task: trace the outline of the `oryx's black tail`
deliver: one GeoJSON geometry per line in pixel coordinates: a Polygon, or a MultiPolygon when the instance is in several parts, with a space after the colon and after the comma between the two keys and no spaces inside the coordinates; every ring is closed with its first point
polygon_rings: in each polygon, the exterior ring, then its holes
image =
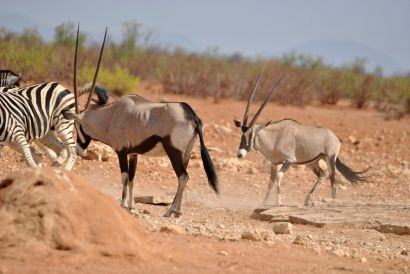
{"type": "Polygon", "coordinates": [[[358,172],[354,171],[343,163],[341,162],[339,158],[337,158],[336,161],[336,167],[341,174],[350,182],[353,184],[357,184],[358,183],[366,180],[366,177],[361,175],[362,174],[363,174],[369,170],[369,168],[366,169],[358,172]]]}
{"type": "Polygon", "coordinates": [[[200,144],[201,156],[205,172],[206,172],[209,184],[213,190],[217,193],[219,192],[218,180],[216,172],[211,158],[205,144],[203,136],[202,127],[202,122],[191,107],[186,103],[181,103],[181,105],[185,111],[186,118],[194,122],[196,131],[199,136],[200,144]]]}
{"type": "Polygon", "coordinates": [[[220,192],[219,191],[218,180],[217,176],[212,160],[206,147],[204,141],[202,129],[202,123],[201,121],[197,116],[195,120],[196,130],[199,136],[200,142],[201,152],[201,156],[205,171],[207,175],[209,184],[216,193],[220,192]]]}

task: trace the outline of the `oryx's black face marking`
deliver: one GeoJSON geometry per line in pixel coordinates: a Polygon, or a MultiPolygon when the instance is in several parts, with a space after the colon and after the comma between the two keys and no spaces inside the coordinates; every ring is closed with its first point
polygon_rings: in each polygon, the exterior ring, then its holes
{"type": "Polygon", "coordinates": [[[247,126],[244,126],[240,121],[234,120],[235,124],[238,128],[241,128],[242,132],[241,138],[238,150],[237,151],[237,157],[240,158],[244,158],[248,152],[252,149],[253,145],[254,135],[254,129],[247,126]]]}
{"type": "Polygon", "coordinates": [[[84,132],[83,128],[76,123],[75,126],[77,130],[77,150],[80,154],[84,154],[87,148],[92,140],[92,138],[84,132]]]}
{"type": "Polygon", "coordinates": [[[245,158],[246,154],[251,151],[254,145],[254,128],[252,127],[243,132],[241,138],[240,144],[237,153],[237,157],[240,158],[245,158]]]}

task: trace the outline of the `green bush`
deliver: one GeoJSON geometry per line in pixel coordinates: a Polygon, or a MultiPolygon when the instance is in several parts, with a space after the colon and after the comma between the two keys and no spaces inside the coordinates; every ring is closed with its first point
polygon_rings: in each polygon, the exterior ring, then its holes
{"type": "MultiPolygon", "coordinates": [[[[136,77],[129,74],[128,70],[117,65],[114,67],[113,71],[100,67],[99,73],[97,81],[113,92],[120,95],[131,93],[133,93],[138,89],[140,81],[139,77],[136,77]]],[[[91,82],[94,76],[95,72],[95,67],[89,66],[91,65],[86,65],[85,67],[79,70],[79,75],[78,77],[79,83],[86,83],[91,82]]]]}

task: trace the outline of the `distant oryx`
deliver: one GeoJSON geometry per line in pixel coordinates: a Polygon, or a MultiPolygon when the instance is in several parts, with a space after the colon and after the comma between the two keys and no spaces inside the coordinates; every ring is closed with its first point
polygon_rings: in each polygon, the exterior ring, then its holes
{"type": "Polygon", "coordinates": [[[319,165],[319,160],[323,159],[327,163],[331,184],[332,196],[336,199],[335,169],[337,168],[346,179],[352,183],[356,183],[366,179],[360,175],[368,170],[357,172],[352,170],[347,166],[342,163],[338,157],[340,146],[340,142],[334,133],[326,128],[304,126],[293,120],[286,119],[275,122],[270,121],[265,124],[257,124],[256,121],[282,79],[283,74],[268,95],[249,124],[248,119],[249,109],[260,81],[261,75],[259,75],[248,101],[244,116],[243,121],[234,120],[236,126],[242,129],[242,135],[237,155],[238,158],[244,158],[253,148],[261,153],[271,164],[271,174],[268,189],[263,204],[265,204],[269,199],[272,187],[275,181],[277,182],[277,192],[276,201],[277,205],[281,205],[281,180],[288,168],[292,165],[296,165],[305,164],[309,166],[318,178],[312,189],[307,196],[305,200],[305,206],[308,206],[313,200],[313,194],[326,177],[324,170],[319,165]],[[277,166],[281,164],[283,165],[277,174],[277,166]]]}

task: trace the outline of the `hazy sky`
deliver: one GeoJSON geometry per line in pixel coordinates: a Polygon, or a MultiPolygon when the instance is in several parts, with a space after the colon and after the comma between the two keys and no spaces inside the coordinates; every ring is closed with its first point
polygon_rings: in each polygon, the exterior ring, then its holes
{"type": "Polygon", "coordinates": [[[406,28],[410,27],[410,0],[299,0],[279,1],[209,0],[205,1],[183,0],[118,1],[110,0],[71,0],[61,1],[57,0],[9,1],[0,0],[0,25],[13,30],[20,30],[25,27],[36,26],[44,36],[50,39],[56,25],[66,21],[81,22],[81,28],[98,41],[102,35],[105,26],[108,25],[111,37],[119,39],[121,35],[121,26],[124,21],[135,19],[154,32],[159,42],[183,46],[192,50],[203,50],[210,47],[217,47],[224,53],[238,52],[253,56],[280,56],[285,52],[295,51],[324,56],[324,60],[333,64],[349,62],[355,57],[368,57],[370,68],[380,64],[389,73],[397,71],[410,72],[410,31],[406,28]]]}

